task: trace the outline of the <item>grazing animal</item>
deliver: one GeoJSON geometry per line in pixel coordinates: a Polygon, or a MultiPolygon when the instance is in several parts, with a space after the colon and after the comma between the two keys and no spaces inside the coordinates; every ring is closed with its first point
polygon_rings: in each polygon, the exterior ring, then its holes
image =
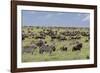
{"type": "Polygon", "coordinates": [[[61,41],[67,40],[67,38],[66,37],[62,35],[63,36],[58,36],[58,39],[61,41]]]}
{"type": "Polygon", "coordinates": [[[77,44],[77,45],[73,47],[72,51],[77,51],[77,50],[81,51],[82,45],[82,43],[81,43],[77,44]]]}
{"type": "Polygon", "coordinates": [[[81,37],[79,36],[72,36],[68,39],[73,40],[81,39],[81,37]]]}
{"type": "Polygon", "coordinates": [[[30,36],[34,37],[36,35],[33,31],[32,33],[31,31],[30,36]]]}
{"type": "Polygon", "coordinates": [[[64,46],[59,49],[62,51],[67,51],[69,49],[65,46],[64,46]]]}
{"type": "Polygon", "coordinates": [[[86,56],[86,59],[89,59],[89,56],[86,56]]]}
{"type": "Polygon", "coordinates": [[[47,52],[51,54],[51,49],[48,47],[50,46],[45,44],[40,47],[39,53],[42,54],[45,52],[47,52]]]}
{"type": "Polygon", "coordinates": [[[23,53],[29,53],[33,54],[33,53],[36,49],[37,48],[35,44],[30,45],[32,46],[27,46],[23,47],[22,52],[23,53]]]}
{"type": "Polygon", "coordinates": [[[84,36],[90,36],[90,33],[88,32],[81,32],[81,35],[84,36]]]}
{"type": "Polygon", "coordinates": [[[44,37],[46,36],[45,31],[40,31],[39,34],[44,37]]]}
{"type": "Polygon", "coordinates": [[[34,38],[37,39],[45,39],[45,37],[41,35],[38,35],[34,38]]]}
{"type": "Polygon", "coordinates": [[[52,42],[55,38],[56,39],[58,38],[54,35],[51,36],[51,40],[52,42]]]}
{"type": "Polygon", "coordinates": [[[53,50],[51,51],[56,51],[55,45],[50,45],[50,48],[53,50]]]}
{"type": "Polygon", "coordinates": [[[88,42],[90,40],[86,39],[85,42],[88,42]]]}
{"type": "Polygon", "coordinates": [[[40,47],[46,43],[41,39],[35,44],[39,47],[40,47]]]}
{"type": "Polygon", "coordinates": [[[24,32],[22,32],[22,40],[25,40],[25,38],[28,38],[28,35],[24,32]]]}
{"type": "Polygon", "coordinates": [[[43,54],[45,52],[50,54],[54,51],[56,50],[55,46],[46,44],[44,44],[40,47],[39,52],[41,54],[43,54]]]}

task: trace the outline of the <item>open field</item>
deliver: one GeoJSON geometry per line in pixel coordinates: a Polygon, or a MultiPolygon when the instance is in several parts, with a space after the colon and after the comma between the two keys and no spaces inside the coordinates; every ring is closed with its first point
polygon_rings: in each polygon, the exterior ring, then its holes
{"type": "Polygon", "coordinates": [[[89,43],[90,37],[89,28],[73,27],[43,27],[27,26],[23,26],[22,29],[22,62],[33,62],[48,61],[52,61],[69,60],[80,60],[89,59],[90,53],[90,41],[89,43]]]}

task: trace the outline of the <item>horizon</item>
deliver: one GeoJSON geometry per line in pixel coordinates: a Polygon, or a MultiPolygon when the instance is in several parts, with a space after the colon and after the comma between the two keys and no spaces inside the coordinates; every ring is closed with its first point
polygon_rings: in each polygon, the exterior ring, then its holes
{"type": "Polygon", "coordinates": [[[57,26],[59,27],[55,26],[28,26],[26,25],[21,27],[34,27],[45,28],[90,28],[88,27],[70,27],[72,26],[66,27],[61,27],[57,26]]]}

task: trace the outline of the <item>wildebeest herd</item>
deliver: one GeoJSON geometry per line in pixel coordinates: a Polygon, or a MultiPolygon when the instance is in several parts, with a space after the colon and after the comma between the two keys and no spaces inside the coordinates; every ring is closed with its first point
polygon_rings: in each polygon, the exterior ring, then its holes
{"type": "Polygon", "coordinates": [[[39,61],[49,61],[64,60],[68,60],[85,59],[89,59],[89,45],[90,37],[89,28],[69,27],[41,27],[27,26],[23,26],[22,29],[22,62],[26,62],[39,61]]]}

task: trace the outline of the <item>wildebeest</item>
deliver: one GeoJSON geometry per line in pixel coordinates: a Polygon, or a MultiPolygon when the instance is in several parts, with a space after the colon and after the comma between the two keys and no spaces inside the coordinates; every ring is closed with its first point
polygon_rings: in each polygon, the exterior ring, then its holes
{"type": "Polygon", "coordinates": [[[52,40],[57,39],[57,35],[52,35],[51,37],[51,41],[54,41],[52,40]]]}
{"type": "Polygon", "coordinates": [[[57,31],[53,31],[50,29],[51,30],[47,30],[47,35],[52,36],[56,36],[57,35],[57,31]]]}
{"type": "Polygon", "coordinates": [[[89,56],[86,56],[86,59],[89,59],[89,56]]]}
{"type": "Polygon", "coordinates": [[[40,39],[36,44],[39,48],[40,47],[46,43],[44,40],[40,39]]]}
{"type": "Polygon", "coordinates": [[[71,35],[70,40],[74,40],[81,39],[81,37],[79,36],[72,36],[71,35]]]}
{"type": "Polygon", "coordinates": [[[81,35],[84,36],[90,36],[90,33],[88,32],[81,32],[81,35]]]}
{"type": "Polygon", "coordinates": [[[87,40],[86,38],[85,42],[89,42],[88,38],[87,40]]]}
{"type": "Polygon", "coordinates": [[[28,35],[24,32],[22,32],[22,40],[25,40],[25,38],[28,38],[28,35]]]}
{"type": "Polygon", "coordinates": [[[45,36],[43,36],[39,34],[40,35],[36,35],[35,38],[36,39],[45,39],[45,36]]]}
{"type": "Polygon", "coordinates": [[[57,38],[59,39],[57,40],[63,41],[68,39],[64,36],[62,35],[61,35],[60,34],[57,38]]]}
{"type": "Polygon", "coordinates": [[[50,45],[50,48],[53,50],[51,51],[56,51],[56,49],[55,45],[50,45]]]}
{"type": "Polygon", "coordinates": [[[30,37],[31,35],[33,39],[36,34],[33,32],[32,31],[29,35],[30,37]]]}
{"type": "Polygon", "coordinates": [[[65,46],[64,46],[59,49],[62,51],[67,51],[69,49],[65,46]]]}
{"type": "Polygon", "coordinates": [[[76,40],[72,42],[68,45],[72,45],[79,44],[79,41],[76,41],[76,40]]]}
{"type": "Polygon", "coordinates": [[[29,46],[24,46],[22,49],[22,53],[29,53],[33,54],[33,53],[36,49],[37,48],[35,44],[33,44],[29,46]]]}
{"type": "Polygon", "coordinates": [[[81,51],[82,45],[82,43],[78,43],[77,45],[73,47],[72,51],[77,51],[77,50],[81,51]]]}

